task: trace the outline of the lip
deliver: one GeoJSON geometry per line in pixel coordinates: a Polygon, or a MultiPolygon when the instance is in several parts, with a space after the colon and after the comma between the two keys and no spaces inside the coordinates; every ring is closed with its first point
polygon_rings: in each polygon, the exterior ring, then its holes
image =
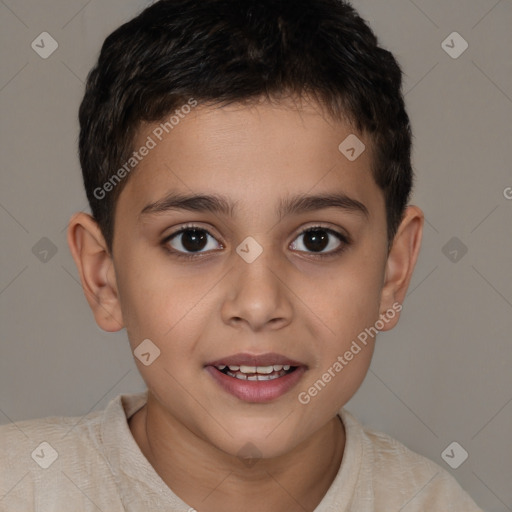
{"type": "Polygon", "coordinates": [[[241,400],[250,403],[264,403],[276,400],[288,392],[297,385],[307,369],[306,365],[278,354],[270,353],[258,355],[244,354],[237,354],[214,361],[205,365],[205,370],[211,375],[213,379],[223,390],[241,400]],[[283,376],[272,380],[256,381],[241,380],[226,375],[217,369],[215,366],[226,365],[268,366],[272,364],[289,365],[297,368],[293,371],[283,376]]]}
{"type": "Polygon", "coordinates": [[[224,365],[228,366],[233,365],[259,366],[280,365],[287,365],[301,367],[306,367],[303,363],[290,359],[282,355],[275,353],[267,353],[258,355],[246,353],[240,353],[229,356],[207,363],[205,366],[217,366],[224,365]]]}

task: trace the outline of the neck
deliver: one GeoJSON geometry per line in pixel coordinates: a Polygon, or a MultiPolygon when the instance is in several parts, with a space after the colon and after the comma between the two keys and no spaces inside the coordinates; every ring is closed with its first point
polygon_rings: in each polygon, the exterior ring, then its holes
{"type": "Polygon", "coordinates": [[[339,469],[345,445],[345,432],[341,421],[337,416],[290,452],[279,457],[242,462],[239,457],[227,454],[193,433],[181,423],[167,414],[149,392],[147,404],[128,421],[133,436],[144,455],[168,487],[187,504],[203,512],[234,512],[242,509],[248,512],[267,511],[309,512],[316,508],[329,488],[339,469]]]}

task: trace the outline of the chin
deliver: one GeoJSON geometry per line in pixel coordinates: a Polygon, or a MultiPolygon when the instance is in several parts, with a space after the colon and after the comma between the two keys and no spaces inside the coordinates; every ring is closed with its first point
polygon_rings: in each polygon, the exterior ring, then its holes
{"type": "Polygon", "coordinates": [[[307,433],[302,433],[298,430],[298,426],[294,424],[282,425],[283,417],[262,421],[250,421],[240,422],[228,430],[229,434],[223,431],[221,437],[206,436],[208,442],[227,454],[243,459],[274,458],[287,454],[299,445],[301,441],[307,437],[307,433]]]}

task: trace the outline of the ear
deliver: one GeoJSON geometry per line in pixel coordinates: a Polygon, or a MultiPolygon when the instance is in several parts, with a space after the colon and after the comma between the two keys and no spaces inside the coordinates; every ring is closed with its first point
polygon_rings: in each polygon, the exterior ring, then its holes
{"type": "Polygon", "coordinates": [[[124,326],[121,311],[113,262],[105,240],[97,223],[91,216],[80,211],[72,217],[68,226],[67,237],[68,244],[74,260],[79,272],[82,286],[87,300],[92,310],[99,327],[108,332],[120,331],[124,326]]]}
{"type": "Polygon", "coordinates": [[[382,331],[390,330],[397,324],[402,307],[401,305],[405,297],[418,256],[421,244],[424,220],[423,212],[417,206],[408,206],[405,211],[404,216],[395,236],[393,243],[388,255],[384,281],[381,293],[380,314],[384,318],[382,331]],[[391,310],[394,314],[385,314],[391,310]]]}

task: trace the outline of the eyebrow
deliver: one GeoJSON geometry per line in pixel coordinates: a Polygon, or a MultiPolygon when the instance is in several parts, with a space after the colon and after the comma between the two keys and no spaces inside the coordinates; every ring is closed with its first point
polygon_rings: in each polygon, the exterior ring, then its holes
{"type": "MultiPolygon", "coordinates": [[[[173,210],[183,210],[201,212],[210,212],[233,217],[238,204],[223,196],[219,195],[170,193],[163,198],[144,207],[140,215],[146,215],[162,213],[173,210]]],[[[369,213],[367,207],[359,201],[350,197],[343,193],[335,193],[331,194],[309,195],[300,195],[281,199],[276,210],[278,216],[280,220],[286,216],[329,208],[336,208],[349,213],[354,213],[369,218],[369,213]]]]}

